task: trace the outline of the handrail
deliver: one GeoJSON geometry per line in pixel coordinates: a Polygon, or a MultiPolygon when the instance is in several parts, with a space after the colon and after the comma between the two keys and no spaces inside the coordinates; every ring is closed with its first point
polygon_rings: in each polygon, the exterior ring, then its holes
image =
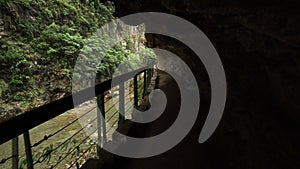
{"type": "Polygon", "coordinates": [[[14,117],[14,118],[8,120],[0,123],[0,145],[18,136],[39,125],[75,107],[84,102],[92,99],[93,95],[90,94],[94,93],[97,95],[101,94],[115,86],[130,79],[131,78],[147,69],[151,68],[155,64],[153,63],[146,66],[122,75],[118,76],[113,79],[114,83],[112,87],[112,79],[103,82],[92,87],[87,88],[74,94],[65,97],[39,107],[27,112],[14,117]],[[77,103],[73,103],[73,97],[78,98],[77,103]]]}

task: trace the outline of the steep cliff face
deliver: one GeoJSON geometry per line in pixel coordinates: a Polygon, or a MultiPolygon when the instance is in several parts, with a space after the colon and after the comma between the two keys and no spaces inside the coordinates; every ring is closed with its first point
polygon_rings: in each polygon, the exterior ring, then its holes
{"type": "Polygon", "coordinates": [[[28,0],[24,1],[18,0],[13,1],[9,0],[2,0],[0,8],[0,106],[0,120],[10,116],[44,104],[60,98],[71,93],[71,84],[72,70],[80,49],[84,43],[85,39],[92,35],[99,27],[113,18],[112,14],[113,8],[111,3],[104,4],[97,1],[83,1],[79,0],[73,1],[66,0],[56,1],[40,1],[28,0]]]}
{"type": "MultiPolygon", "coordinates": [[[[115,0],[116,8],[116,17],[138,12],[155,11],[173,14],[184,18],[196,25],[207,35],[217,50],[223,63],[227,77],[228,93],[225,111],[221,123],[212,138],[204,145],[209,147],[210,164],[216,168],[295,168],[299,167],[298,155],[299,151],[298,136],[300,116],[299,112],[300,88],[300,55],[300,25],[299,4],[295,0],[285,1],[255,1],[247,2],[234,0],[230,1],[208,1],[204,0],[196,1],[159,0],[145,1],[134,0],[129,2],[115,0]]],[[[210,86],[207,74],[202,64],[186,46],[179,42],[168,37],[156,35],[147,35],[149,46],[162,48],[173,52],[183,59],[192,69],[198,81],[202,96],[206,100],[210,100],[210,86]]],[[[200,132],[205,116],[203,111],[195,127],[200,132]]],[[[164,55],[159,57],[163,59],[164,55]]]]}

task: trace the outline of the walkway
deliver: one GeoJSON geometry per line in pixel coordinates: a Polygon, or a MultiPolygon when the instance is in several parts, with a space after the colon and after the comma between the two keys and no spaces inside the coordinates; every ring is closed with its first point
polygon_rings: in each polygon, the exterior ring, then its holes
{"type": "MultiPolygon", "coordinates": [[[[184,169],[209,168],[207,153],[207,149],[205,144],[199,144],[197,140],[198,140],[199,135],[202,125],[199,125],[199,118],[193,128],[186,138],[179,144],[172,149],[160,155],[154,157],[139,159],[126,158],[122,157],[117,157],[114,162],[113,161],[114,166],[106,167],[104,168],[127,169],[184,169]]],[[[137,124],[132,134],[138,137],[147,137],[156,135],[164,131],[172,125],[177,116],[178,111],[180,98],[179,91],[175,82],[169,75],[161,71],[157,71],[158,79],[157,87],[166,93],[168,102],[165,111],[160,118],[146,125],[141,124],[137,124]]]]}

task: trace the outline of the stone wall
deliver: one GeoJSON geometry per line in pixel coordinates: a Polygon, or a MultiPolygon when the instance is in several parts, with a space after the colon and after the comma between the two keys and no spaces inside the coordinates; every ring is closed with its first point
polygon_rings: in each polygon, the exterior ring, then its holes
{"type": "MultiPolygon", "coordinates": [[[[170,13],[184,18],[196,25],[207,35],[217,50],[223,63],[227,77],[228,93],[226,108],[221,123],[214,134],[206,144],[210,153],[211,164],[216,168],[241,168],[245,169],[258,168],[296,168],[300,166],[298,161],[299,145],[298,133],[300,126],[300,109],[299,104],[300,94],[300,25],[299,4],[295,0],[283,1],[266,1],[262,2],[257,0],[248,2],[234,0],[228,1],[203,0],[197,1],[160,0],[146,1],[133,0],[129,2],[114,0],[117,6],[116,15],[121,16],[135,12],[156,11],[170,13]]],[[[168,50],[178,55],[189,65],[196,76],[201,92],[201,97],[205,100],[210,100],[210,86],[207,74],[201,62],[195,58],[194,53],[181,43],[167,37],[156,35],[146,35],[149,47],[156,47],[168,50]]],[[[202,111],[195,128],[200,132],[207,112],[202,111]]],[[[159,56],[162,60],[165,56],[159,56]]]]}

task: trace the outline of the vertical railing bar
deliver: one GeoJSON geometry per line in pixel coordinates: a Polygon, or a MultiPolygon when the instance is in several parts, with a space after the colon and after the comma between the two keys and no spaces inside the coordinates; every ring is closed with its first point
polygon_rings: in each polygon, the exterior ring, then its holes
{"type": "Polygon", "coordinates": [[[122,126],[121,125],[125,120],[125,97],[124,82],[123,82],[119,84],[119,116],[118,127],[122,126]]]}
{"type": "Polygon", "coordinates": [[[27,164],[28,169],[33,169],[33,162],[32,153],[30,139],[29,131],[27,131],[23,134],[24,138],[25,150],[26,154],[27,164]]]}
{"type": "Polygon", "coordinates": [[[148,86],[150,86],[151,80],[153,75],[153,71],[152,66],[149,70],[150,74],[149,79],[148,86]]]}
{"type": "Polygon", "coordinates": [[[142,98],[143,100],[146,94],[147,86],[147,70],[145,70],[143,74],[144,76],[143,83],[144,81],[143,85],[144,83],[143,87],[143,89],[144,87],[143,92],[142,98]]]}
{"type": "MultiPolygon", "coordinates": [[[[99,106],[97,109],[97,135],[98,133],[97,140],[97,155],[100,160],[100,155],[101,149],[102,141],[101,132],[102,134],[101,125],[102,121],[101,123],[102,116],[101,118],[101,113],[102,109],[101,111],[100,108],[102,106],[99,106]]],[[[97,105],[102,105],[101,104],[101,100],[99,96],[97,98],[97,105]]]]}
{"type": "Polygon", "coordinates": [[[138,87],[137,76],[138,75],[134,76],[134,105],[136,109],[138,106],[138,87]]]}
{"type": "Polygon", "coordinates": [[[16,137],[12,139],[12,156],[13,154],[12,163],[12,169],[18,169],[19,154],[19,150],[18,137],[16,137]]]}
{"type": "Polygon", "coordinates": [[[103,135],[103,145],[107,142],[107,138],[106,127],[106,123],[105,118],[106,120],[105,110],[104,95],[104,93],[102,93],[99,95],[100,101],[99,99],[100,104],[97,105],[100,105],[100,110],[102,114],[103,118],[101,118],[102,129],[103,135]]]}

